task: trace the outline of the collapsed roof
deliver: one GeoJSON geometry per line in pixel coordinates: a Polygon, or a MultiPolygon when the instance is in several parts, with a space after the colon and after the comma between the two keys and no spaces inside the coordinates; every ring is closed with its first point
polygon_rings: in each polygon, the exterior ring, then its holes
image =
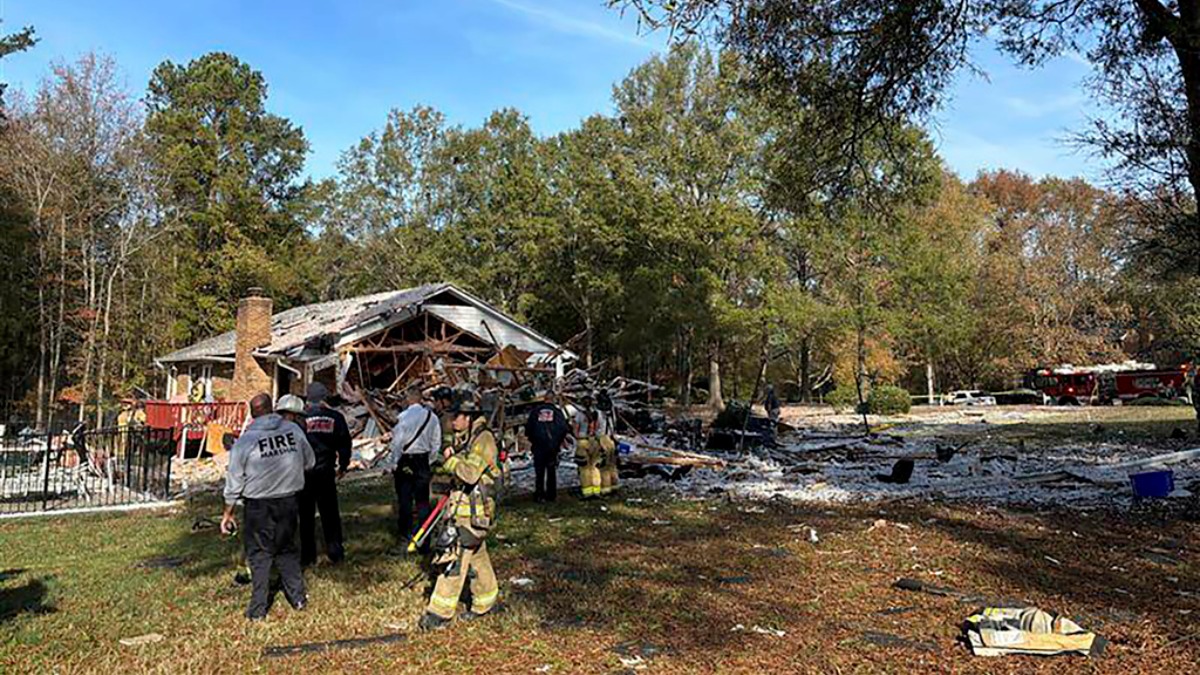
{"type": "MultiPolygon", "coordinates": [[[[439,283],[296,307],[273,315],[271,325],[272,343],[255,351],[256,356],[279,357],[302,362],[318,359],[424,312],[434,315],[482,341],[500,347],[511,345],[533,354],[531,361],[543,360],[551,354],[560,354],[570,359],[574,356],[565,352],[552,340],[515,320],[489,304],[451,284],[439,283]]],[[[230,331],[177,350],[156,360],[161,364],[196,362],[231,362],[235,356],[236,331],[230,331]]]]}

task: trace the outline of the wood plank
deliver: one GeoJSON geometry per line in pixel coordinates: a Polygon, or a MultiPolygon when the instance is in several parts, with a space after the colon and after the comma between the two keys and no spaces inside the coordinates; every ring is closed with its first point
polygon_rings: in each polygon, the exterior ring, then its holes
{"type": "Polygon", "coordinates": [[[384,347],[351,347],[344,350],[349,353],[372,354],[422,353],[449,354],[461,353],[465,354],[474,353],[484,353],[494,351],[490,348],[440,344],[436,343],[411,343],[384,347]]]}

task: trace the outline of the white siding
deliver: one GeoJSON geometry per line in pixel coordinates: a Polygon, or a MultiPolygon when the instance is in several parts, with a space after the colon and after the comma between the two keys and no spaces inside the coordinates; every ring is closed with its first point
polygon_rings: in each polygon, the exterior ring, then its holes
{"type": "Polygon", "coordinates": [[[510,344],[522,350],[538,354],[545,354],[554,350],[554,345],[537,337],[526,330],[521,329],[504,319],[486,312],[477,307],[468,305],[461,306],[447,305],[426,305],[422,308],[431,313],[488,343],[493,343],[492,333],[501,348],[510,344]],[[483,322],[487,323],[486,329],[483,322]]]}

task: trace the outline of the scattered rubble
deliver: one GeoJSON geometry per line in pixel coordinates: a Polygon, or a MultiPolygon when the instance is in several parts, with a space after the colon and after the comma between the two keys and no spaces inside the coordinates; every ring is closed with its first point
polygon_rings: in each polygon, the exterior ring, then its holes
{"type": "MultiPolygon", "coordinates": [[[[668,481],[656,476],[627,480],[627,484],[666,489],[685,497],[705,498],[720,494],[751,499],[784,499],[800,502],[884,502],[900,500],[977,500],[997,504],[1038,506],[1070,504],[1074,509],[1133,505],[1134,498],[1127,475],[1141,469],[1172,467],[1178,488],[1171,495],[1172,500],[1188,499],[1192,493],[1186,487],[1200,480],[1200,449],[1163,453],[1161,449],[1111,440],[1074,440],[1062,447],[1031,449],[1024,442],[1000,443],[982,432],[970,441],[953,443],[938,437],[938,427],[952,424],[956,436],[963,436],[964,416],[951,412],[929,414],[922,418],[920,435],[898,424],[885,433],[862,437],[853,426],[842,427],[827,418],[824,426],[780,435],[774,447],[766,445],[748,452],[711,452],[713,460],[720,460],[723,470],[715,471],[703,466],[668,481]]],[[[1006,423],[1017,423],[1055,414],[1036,409],[995,411],[989,415],[1006,423]]]]}

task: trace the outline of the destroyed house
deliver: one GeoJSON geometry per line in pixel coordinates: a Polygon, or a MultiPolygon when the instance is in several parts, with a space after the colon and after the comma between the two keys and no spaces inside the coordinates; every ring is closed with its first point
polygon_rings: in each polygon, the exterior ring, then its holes
{"type": "Polygon", "coordinates": [[[355,391],[399,391],[408,381],[428,377],[430,373],[454,373],[490,362],[515,372],[526,370],[560,374],[572,355],[547,338],[485,302],[449,283],[440,283],[303,306],[274,314],[272,300],[256,289],[239,303],[235,330],[198,342],[155,360],[167,376],[167,399],[175,401],[243,401],[263,390],[277,397],[287,393],[302,394],[310,382],[322,382],[331,390],[355,397],[355,391]]]}

